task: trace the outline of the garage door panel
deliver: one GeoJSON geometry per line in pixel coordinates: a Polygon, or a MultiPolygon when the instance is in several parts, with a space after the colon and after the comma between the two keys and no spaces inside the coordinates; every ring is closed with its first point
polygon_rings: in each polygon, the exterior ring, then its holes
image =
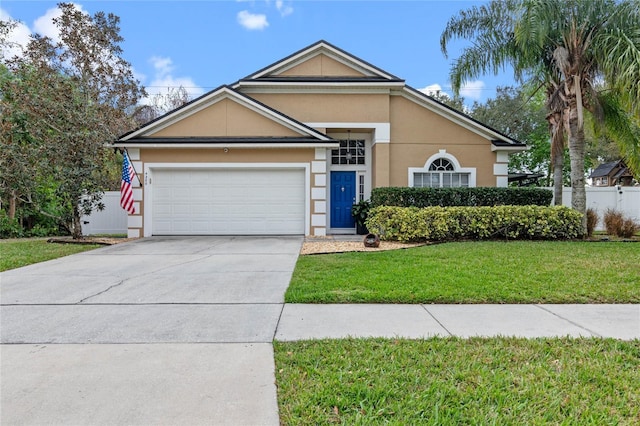
{"type": "Polygon", "coordinates": [[[216,235],[243,234],[247,235],[270,234],[303,234],[305,230],[305,175],[303,169],[218,169],[212,170],[155,170],[153,176],[152,217],[152,235],[216,235]]]}

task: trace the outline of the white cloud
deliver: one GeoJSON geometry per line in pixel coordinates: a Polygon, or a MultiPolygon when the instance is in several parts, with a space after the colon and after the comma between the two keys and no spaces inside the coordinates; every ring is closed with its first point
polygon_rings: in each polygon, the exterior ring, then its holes
{"type": "Polygon", "coordinates": [[[460,94],[465,98],[476,100],[480,100],[482,96],[482,92],[485,87],[485,83],[479,79],[474,81],[467,82],[460,88],[460,94]]]}
{"type": "MultiPolygon", "coordinates": [[[[30,39],[31,31],[28,26],[20,22],[18,22],[15,28],[8,35],[7,40],[10,46],[2,48],[2,57],[7,59],[16,56],[20,56],[22,53],[22,49],[26,46],[30,39]]],[[[5,21],[9,21],[13,19],[6,11],[0,8],[0,20],[5,21]]]]}
{"type": "Polygon", "coordinates": [[[34,32],[39,34],[43,36],[49,37],[55,42],[59,42],[60,40],[59,32],[52,20],[61,16],[61,10],[57,7],[47,10],[45,14],[34,21],[33,28],[34,32]]]}
{"type": "Polygon", "coordinates": [[[284,0],[276,0],[276,7],[277,9],[280,13],[282,17],[285,17],[292,14],[293,12],[293,7],[285,4],[284,0]]]}
{"type": "Polygon", "coordinates": [[[168,57],[153,56],[150,60],[157,74],[155,75],[163,77],[171,73],[174,69],[172,59],[168,57]]]}
{"type": "Polygon", "coordinates": [[[246,10],[243,10],[237,14],[237,20],[240,25],[249,30],[262,30],[269,26],[266,15],[262,14],[253,14],[246,10]]]}
{"type": "MultiPolygon", "coordinates": [[[[153,66],[155,72],[153,79],[145,88],[148,94],[147,98],[141,101],[142,104],[149,104],[153,96],[159,94],[166,95],[171,88],[176,89],[180,87],[184,88],[192,99],[201,95],[204,93],[204,89],[196,84],[191,77],[186,76],[180,77],[173,76],[174,67],[172,59],[168,57],[154,56],[149,61],[153,66]]],[[[142,74],[138,74],[143,83],[147,78],[142,74]]]]}
{"type": "Polygon", "coordinates": [[[417,89],[421,92],[431,96],[440,94],[446,96],[448,96],[448,94],[444,92],[440,84],[435,83],[437,84],[432,84],[425,87],[421,89],[417,89]]]}

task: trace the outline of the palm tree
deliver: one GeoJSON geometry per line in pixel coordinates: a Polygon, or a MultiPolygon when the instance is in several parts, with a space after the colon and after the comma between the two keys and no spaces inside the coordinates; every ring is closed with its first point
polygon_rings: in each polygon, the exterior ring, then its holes
{"type": "Polygon", "coordinates": [[[555,68],[562,74],[563,82],[571,169],[572,207],[584,214],[586,209],[584,162],[585,154],[584,109],[594,113],[601,109],[595,85],[600,78],[610,85],[613,93],[625,94],[627,103],[631,106],[640,102],[640,90],[638,84],[640,77],[640,1],[623,1],[618,3],[613,0],[528,0],[522,3],[524,12],[515,29],[515,38],[518,45],[527,48],[530,55],[545,53],[552,47],[555,68]]]}
{"type": "Polygon", "coordinates": [[[517,81],[524,82],[537,90],[544,89],[545,93],[551,144],[551,158],[554,186],[554,201],[556,205],[562,205],[564,153],[565,143],[564,99],[561,83],[561,77],[552,64],[553,59],[551,48],[543,54],[530,55],[531,47],[516,43],[515,28],[522,13],[522,2],[517,0],[508,0],[504,1],[494,0],[487,4],[462,11],[459,16],[451,18],[441,36],[441,46],[443,53],[447,56],[447,45],[453,38],[469,38],[474,40],[473,46],[465,49],[460,57],[454,61],[450,75],[453,89],[456,94],[464,81],[489,72],[496,74],[508,64],[512,66],[517,81]]]}
{"type": "Polygon", "coordinates": [[[546,105],[549,112],[546,117],[549,124],[549,129],[551,137],[551,161],[553,174],[554,190],[554,201],[555,205],[563,205],[563,178],[564,156],[566,143],[565,132],[564,107],[564,100],[561,95],[560,85],[551,79],[546,86],[546,105]]]}
{"type": "MultiPolygon", "coordinates": [[[[466,49],[452,67],[451,78],[454,89],[458,90],[464,80],[492,71],[495,73],[506,65],[512,65],[516,79],[536,78],[547,82],[547,92],[557,95],[562,107],[562,120],[568,136],[571,165],[572,207],[585,215],[586,207],[584,160],[585,153],[584,110],[588,111],[598,116],[598,112],[637,116],[640,98],[640,0],[625,0],[494,0],[485,6],[472,8],[451,19],[441,37],[441,46],[446,55],[446,44],[455,36],[473,39],[473,46],[466,49]],[[607,83],[609,97],[622,109],[603,109],[599,102],[602,98],[594,86],[601,80],[607,83]],[[548,78],[556,74],[560,79],[548,78]]],[[[611,132],[615,137],[624,133],[625,139],[620,139],[626,153],[638,153],[638,131],[631,129],[625,132],[611,132]]],[[[638,119],[610,119],[607,123],[615,122],[633,125],[638,119]]],[[[586,215],[582,225],[586,231],[586,215]]],[[[631,159],[630,163],[637,164],[637,159],[631,159]]]]}

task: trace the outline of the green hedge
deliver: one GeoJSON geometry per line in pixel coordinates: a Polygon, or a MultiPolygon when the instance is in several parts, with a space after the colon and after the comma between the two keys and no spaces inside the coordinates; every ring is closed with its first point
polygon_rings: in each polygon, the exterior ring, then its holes
{"type": "Polygon", "coordinates": [[[552,191],[542,188],[505,188],[485,187],[463,188],[422,188],[400,187],[380,187],[372,190],[371,201],[373,207],[384,206],[413,207],[444,206],[485,206],[508,205],[533,205],[546,206],[550,205],[553,196],[552,191]]]}
{"type": "Polygon", "coordinates": [[[369,231],[379,235],[381,239],[406,242],[425,241],[440,241],[464,239],[491,239],[495,238],[518,239],[569,239],[582,237],[581,214],[569,208],[562,206],[551,207],[530,205],[526,206],[463,207],[441,207],[437,206],[424,208],[383,206],[373,208],[370,212],[366,224],[369,231]]]}

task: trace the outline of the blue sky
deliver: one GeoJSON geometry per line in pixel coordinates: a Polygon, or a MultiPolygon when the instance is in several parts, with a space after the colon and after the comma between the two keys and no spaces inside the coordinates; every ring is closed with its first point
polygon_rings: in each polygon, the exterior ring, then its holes
{"type": "MultiPolygon", "coordinates": [[[[232,83],[319,40],[323,39],[403,79],[414,88],[440,87],[444,92],[450,92],[448,76],[451,62],[465,42],[454,43],[447,60],[440,51],[439,37],[449,18],[461,10],[484,3],[480,1],[307,1],[301,0],[201,1],[93,1],[86,0],[73,2],[90,14],[101,11],[114,13],[121,18],[121,34],[124,38],[124,58],[131,63],[136,74],[149,92],[166,92],[168,86],[184,86],[195,96],[222,85],[232,83]]],[[[24,42],[30,33],[38,32],[45,35],[56,36],[51,20],[57,10],[55,1],[3,0],[0,4],[0,18],[5,20],[9,17],[23,22],[13,35],[15,41],[24,42]]],[[[469,83],[462,93],[468,103],[493,97],[497,86],[512,85],[513,81],[508,71],[498,76],[484,75],[469,83]]]]}

